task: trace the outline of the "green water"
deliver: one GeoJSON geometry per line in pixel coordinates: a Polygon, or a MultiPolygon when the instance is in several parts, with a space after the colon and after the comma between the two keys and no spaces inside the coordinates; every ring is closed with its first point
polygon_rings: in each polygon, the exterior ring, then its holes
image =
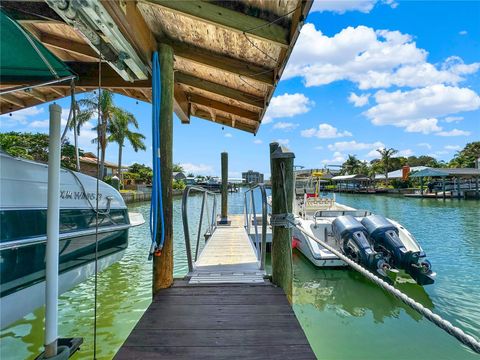
{"type": "MultiPolygon", "coordinates": [[[[298,253],[294,253],[294,309],[318,358],[325,359],[479,359],[473,353],[395,299],[354,272],[347,270],[317,270],[298,253]]],[[[473,335],[480,337],[480,204],[474,201],[446,201],[430,199],[406,199],[402,197],[338,195],[337,200],[347,205],[371,210],[397,220],[408,228],[421,243],[438,274],[436,284],[424,288],[410,283],[403,283],[396,286],[423,304],[473,335]]],[[[148,225],[131,230],[129,247],[123,259],[100,274],[98,284],[98,335],[97,358],[111,359],[150,303],[151,283],[151,263],[147,261],[149,242],[148,225]]],[[[85,342],[75,359],[91,359],[93,354],[93,299],[94,283],[92,278],[60,297],[59,332],[62,337],[82,336],[85,342]]],[[[43,339],[43,308],[38,310],[1,332],[0,359],[32,359],[41,351],[43,339]]],[[[175,276],[186,274],[187,268],[181,218],[181,199],[174,199],[174,234],[175,276]]],[[[229,212],[241,214],[243,194],[231,194],[229,212]]],[[[192,198],[191,228],[196,230],[198,222],[193,215],[200,206],[200,198],[192,198]]],[[[149,204],[131,205],[131,211],[142,212],[147,219],[149,204]]]]}

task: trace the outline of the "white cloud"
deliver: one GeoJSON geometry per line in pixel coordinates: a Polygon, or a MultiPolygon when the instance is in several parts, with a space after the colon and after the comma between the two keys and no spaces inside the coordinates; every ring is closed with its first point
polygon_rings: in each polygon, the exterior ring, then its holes
{"type": "Polygon", "coordinates": [[[454,151],[463,149],[462,148],[462,147],[458,145],[446,145],[444,148],[447,150],[454,151]]]}
{"type": "Polygon", "coordinates": [[[438,132],[442,130],[438,123],[437,117],[440,117],[464,111],[472,111],[480,108],[480,97],[472,89],[453,87],[440,84],[407,91],[398,90],[393,92],[379,91],[374,95],[376,105],[367,110],[364,114],[369,118],[374,125],[392,125],[405,128],[409,132],[420,132],[426,134],[433,132],[438,132]]]}
{"type": "Polygon", "coordinates": [[[362,150],[368,150],[372,149],[375,150],[380,148],[384,148],[386,146],[382,142],[378,141],[373,143],[367,143],[357,142],[354,140],[350,141],[336,142],[327,146],[330,151],[351,152],[362,150]]]}
{"type": "Polygon", "coordinates": [[[322,146],[315,146],[314,149],[318,150],[322,150],[325,148],[322,146]]]}
{"type": "Polygon", "coordinates": [[[459,35],[466,35],[469,33],[465,30],[463,30],[459,32],[459,35]]]}
{"type": "Polygon", "coordinates": [[[405,131],[408,132],[418,132],[424,134],[430,134],[430,133],[442,130],[442,128],[437,125],[439,121],[435,118],[430,118],[428,119],[422,119],[417,121],[411,122],[406,122],[405,131]]]}
{"type": "Polygon", "coordinates": [[[413,155],[415,153],[410,149],[403,149],[405,150],[400,150],[396,155],[395,153],[395,157],[408,157],[413,155]]]}
{"type": "Polygon", "coordinates": [[[450,123],[455,122],[459,122],[463,120],[464,118],[460,116],[448,116],[443,119],[444,122],[450,123]]]}
{"type": "Polygon", "coordinates": [[[338,131],[338,129],[327,123],[319,124],[318,129],[313,128],[307,129],[301,131],[301,137],[316,137],[322,139],[335,138],[344,137],[348,137],[352,136],[352,133],[345,131],[338,131]]]}
{"type": "Polygon", "coordinates": [[[470,131],[466,131],[457,129],[453,129],[449,131],[441,131],[435,134],[436,135],[445,137],[462,136],[468,136],[472,133],[470,131]]]}
{"type": "Polygon", "coordinates": [[[201,164],[186,163],[182,163],[180,164],[186,173],[191,173],[203,175],[211,175],[213,172],[213,167],[210,165],[199,163],[201,164]]]}
{"type": "Polygon", "coordinates": [[[36,106],[35,106],[23,109],[7,114],[1,116],[2,119],[6,118],[7,119],[17,121],[22,124],[25,124],[28,117],[35,116],[44,112],[44,109],[36,106]]]}
{"type": "Polygon", "coordinates": [[[288,122],[278,122],[273,125],[274,130],[275,129],[279,129],[287,131],[294,129],[299,126],[299,124],[288,122]]]}
{"type": "Polygon", "coordinates": [[[364,106],[369,103],[369,98],[370,94],[364,94],[358,95],[352,92],[351,92],[348,99],[349,102],[354,104],[355,107],[360,107],[364,106]]]}
{"type": "Polygon", "coordinates": [[[369,13],[373,8],[378,0],[357,0],[341,1],[315,0],[311,8],[311,12],[323,12],[327,11],[342,14],[348,11],[359,11],[365,13],[369,13]]]}
{"type": "Polygon", "coordinates": [[[288,139],[276,139],[275,141],[282,145],[286,145],[285,146],[289,144],[290,140],[288,139]]]}
{"type": "Polygon", "coordinates": [[[234,136],[230,133],[228,132],[224,134],[224,137],[229,138],[233,137],[234,136]]]}
{"type": "Polygon", "coordinates": [[[276,118],[286,118],[291,117],[305,113],[309,111],[314,104],[315,103],[303,94],[299,93],[291,94],[285,93],[285,94],[273,97],[270,102],[269,106],[262,122],[263,124],[267,124],[272,122],[276,118]]]}
{"type": "Polygon", "coordinates": [[[263,143],[264,142],[260,139],[255,139],[254,138],[253,143],[258,145],[263,143]]]}
{"type": "Polygon", "coordinates": [[[334,165],[342,164],[346,159],[345,160],[345,155],[340,152],[336,151],[335,153],[334,151],[333,158],[331,159],[325,159],[321,161],[321,163],[327,165],[327,164],[334,165]]]}
{"type": "Polygon", "coordinates": [[[429,143],[425,143],[426,142],[422,143],[418,143],[417,146],[422,147],[424,147],[428,149],[431,149],[432,147],[429,143]]]}
{"type": "Polygon", "coordinates": [[[414,87],[427,86],[442,83],[455,85],[464,80],[463,75],[474,73],[480,68],[480,63],[464,64],[460,57],[450,57],[439,67],[427,62],[428,51],[417,47],[411,36],[398,31],[382,30],[375,30],[367,26],[348,27],[331,37],[325,35],[312,24],[308,23],[302,28],[301,33],[283,76],[286,79],[299,76],[303,78],[307,87],[323,85],[342,80],[348,80],[357,84],[360,89],[385,88],[392,86],[403,86],[414,87]]]}
{"type": "Polygon", "coordinates": [[[393,0],[384,0],[380,1],[376,0],[334,0],[336,1],[328,0],[315,0],[311,8],[311,12],[332,12],[340,14],[343,14],[348,11],[358,11],[364,13],[369,13],[374,7],[378,2],[388,5],[393,8],[395,8],[399,5],[393,0]]]}

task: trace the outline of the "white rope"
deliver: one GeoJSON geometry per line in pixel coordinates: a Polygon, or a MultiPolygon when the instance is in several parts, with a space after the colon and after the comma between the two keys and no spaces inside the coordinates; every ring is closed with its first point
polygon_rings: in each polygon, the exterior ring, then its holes
{"type": "Polygon", "coordinates": [[[366,269],[326,243],[309,234],[293,221],[287,220],[301,232],[334,254],[357,271],[406,304],[422,315],[428,320],[433,323],[446,332],[474,351],[480,354],[480,342],[472,336],[467,334],[461,329],[455,326],[437,314],[436,314],[405,294],[366,269]]]}

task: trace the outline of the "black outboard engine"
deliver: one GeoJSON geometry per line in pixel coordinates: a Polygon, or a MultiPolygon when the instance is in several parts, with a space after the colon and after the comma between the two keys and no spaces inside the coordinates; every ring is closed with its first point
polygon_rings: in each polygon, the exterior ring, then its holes
{"type": "Polygon", "coordinates": [[[430,262],[425,259],[426,255],[423,251],[408,251],[399,236],[399,231],[396,226],[384,217],[379,215],[371,215],[362,219],[361,222],[366,229],[370,240],[375,250],[382,253],[385,259],[392,267],[404,270],[421,285],[433,284],[434,280],[430,262]]]}
{"type": "Polygon", "coordinates": [[[341,246],[342,252],[356,262],[381,275],[386,276],[386,272],[390,267],[383,259],[382,254],[375,252],[368,240],[366,230],[360,222],[351,215],[338,216],[332,221],[332,228],[333,234],[336,240],[341,246]]]}

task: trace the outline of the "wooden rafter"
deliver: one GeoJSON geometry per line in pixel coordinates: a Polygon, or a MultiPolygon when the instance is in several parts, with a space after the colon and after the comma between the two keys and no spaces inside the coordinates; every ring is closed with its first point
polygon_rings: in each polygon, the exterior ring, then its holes
{"type": "Polygon", "coordinates": [[[194,116],[208,120],[227,126],[252,133],[256,130],[256,126],[251,126],[238,121],[235,124],[235,126],[233,126],[232,119],[228,118],[225,117],[218,114],[215,115],[215,119],[212,119],[212,115],[208,112],[201,109],[196,109],[194,116]]]}
{"type": "Polygon", "coordinates": [[[232,114],[236,116],[255,121],[259,121],[259,114],[245,109],[221,102],[203,97],[192,93],[189,97],[191,102],[211,108],[217,110],[232,114]]]}
{"type": "Polygon", "coordinates": [[[64,39],[60,37],[50,34],[44,33],[40,33],[39,39],[43,43],[49,47],[51,47],[67,51],[94,59],[98,59],[98,54],[87,44],[69,40],[64,39]]]}
{"type": "Polygon", "coordinates": [[[253,95],[219,84],[206,80],[195,77],[191,75],[179,72],[175,72],[175,78],[176,82],[189,86],[197,88],[206,91],[218,94],[228,98],[234,99],[259,108],[263,108],[264,104],[263,102],[263,98],[253,95]]]}
{"type": "Polygon", "coordinates": [[[250,37],[254,37],[266,41],[271,42],[283,47],[287,47],[289,43],[289,30],[275,23],[269,23],[268,21],[217,5],[213,3],[200,1],[182,1],[160,0],[147,0],[152,3],[178,13],[238,32],[245,33],[250,37]]]}
{"type": "Polygon", "coordinates": [[[177,56],[200,64],[219,69],[235,74],[241,75],[246,78],[261,82],[271,86],[274,84],[274,73],[273,69],[268,69],[233,58],[222,55],[220,55],[205,49],[176,41],[172,41],[165,39],[162,41],[173,47],[175,56],[177,56]]]}
{"type": "Polygon", "coordinates": [[[16,106],[21,107],[25,107],[26,105],[26,103],[21,99],[14,95],[10,94],[2,94],[4,95],[0,95],[0,99],[16,106]]]}

